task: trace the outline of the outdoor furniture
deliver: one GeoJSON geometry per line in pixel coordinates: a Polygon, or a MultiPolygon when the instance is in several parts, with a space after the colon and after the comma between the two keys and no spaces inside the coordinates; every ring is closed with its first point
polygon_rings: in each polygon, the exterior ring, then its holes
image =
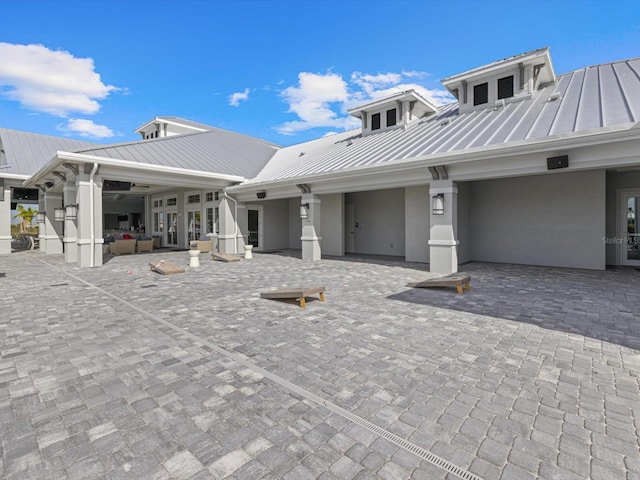
{"type": "Polygon", "coordinates": [[[191,249],[188,252],[190,259],[189,267],[196,268],[200,267],[199,256],[201,252],[198,250],[191,249]]]}
{"type": "Polygon", "coordinates": [[[164,275],[168,275],[175,274],[184,273],[185,269],[179,266],[173,262],[168,260],[161,260],[156,263],[149,263],[150,270],[157,273],[164,275]]]}
{"type": "Polygon", "coordinates": [[[463,294],[463,290],[462,285],[464,284],[466,290],[470,290],[470,276],[463,273],[458,273],[446,276],[434,278],[418,282],[412,282],[407,284],[408,287],[420,288],[443,287],[448,287],[455,286],[457,290],[458,294],[463,294]]]}
{"type": "Polygon", "coordinates": [[[153,248],[161,248],[161,237],[157,236],[154,236],[152,240],[153,242],[153,248]]]}
{"type": "Polygon", "coordinates": [[[236,262],[241,261],[241,257],[235,255],[220,253],[212,253],[212,260],[216,261],[229,262],[236,262]]]}
{"type": "Polygon", "coordinates": [[[26,234],[25,237],[29,244],[29,250],[33,250],[37,248],[39,248],[39,241],[40,241],[38,236],[29,234],[26,234]]]}
{"type": "Polygon", "coordinates": [[[261,298],[272,299],[296,299],[302,308],[306,308],[306,301],[304,298],[315,294],[319,294],[319,298],[321,302],[325,302],[325,298],[324,294],[325,288],[324,286],[314,286],[312,287],[291,287],[265,292],[261,292],[261,298]]]}
{"type": "Polygon", "coordinates": [[[244,252],[245,250],[244,257],[246,259],[252,259],[253,257],[252,253],[253,247],[253,245],[249,244],[248,245],[244,245],[244,252]]]}
{"type": "Polygon", "coordinates": [[[110,243],[110,254],[117,255],[127,253],[131,254],[135,253],[136,243],[136,239],[118,239],[110,243]]]}
{"type": "Polygon", "coordinates": [[[152,252],[153,250],[154,244],[153,246],[154,241],[151,239],[147,240],[138,240],[136,245],[138,253],[145,252],[152,252]]]}
{"type": "Polygon", "coordinates": [[[203,253],[208,253],[212,251],[213,247],[213,241],[212,239],[210,240],[204,240],[194,241],[190,242],[190,249],[193,250],[198,250],[203,253]]]}

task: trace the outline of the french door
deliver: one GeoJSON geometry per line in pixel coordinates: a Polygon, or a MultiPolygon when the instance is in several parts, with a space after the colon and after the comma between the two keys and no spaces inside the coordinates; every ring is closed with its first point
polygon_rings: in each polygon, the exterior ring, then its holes
{"type": "Polygon", "coordinates": [[[640,191],[624,192],[622,195],[622,219],[623,231],[621,237],[625,241],[622,245],[622,263],[626,265],[636,266],[640,266],[640,227],[639,223],[640,205],[640,191]]]}
{"type": "Polygon", "coordinates": [[[247,207],[247,220],[248,240],[248,244],[253,245],[255,250],[263,250],[263,209],[261,205],[256,207],[247,207]]]}

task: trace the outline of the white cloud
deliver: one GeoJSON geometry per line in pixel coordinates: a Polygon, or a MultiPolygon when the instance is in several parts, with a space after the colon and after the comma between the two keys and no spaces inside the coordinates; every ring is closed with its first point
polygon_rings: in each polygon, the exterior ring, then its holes
{"type": "Polygon", "coordinates": [[[75,119],[73,118],[68,120],[66,125],[57,126],[59,131],[76,134],[84,137],[101,139],[114,137],[114,133],[111,129],[104,125],[95,124],[92,120],[82,119],[75,119]]]}
{"type": "Polygon", "coordinates": [[[117,87],[104,84],[95,69],[93,58],[77,58],[63,50],[51,50],[41,45],[22,45],[0,42],[0,86],[3,90],[2,96],[17,101],[25,108],[64,117],[72,112],[91,114],[98,112],[100,108],[99,100],[106,98],[111,92],[118,90],[117,87]]]}
{"type": "Polygon", "coordinates": [[[296,114],[298,119],[281,124],[276,129],[279,133],[291,135],[297,132],[319,127],[346,130],[360,126],[360,120],[348,115],[348,109],[369,101],[380,99],[396,93],[412,89],[437,106],[455,100],[445,89],[429,89],[415,80],[429,76],[428,72],[404,71],[400,73],[391,72],[372,74],[357,72],[352,73],[348,82],[339,74],[331,72],[320,74],[301,72],[298,76],[298,85],[288,87],[281,92],[281,96],[289,106],[288,112],[296,114]]]}
{"type": "Polygon", "coordinates": [[[249,88],[245,88],[244,92],[236,92],[229,96],[229,105],[236,107],[239,106],[240,101],[244,101],[248,100],[250,91],[249,88]]]}

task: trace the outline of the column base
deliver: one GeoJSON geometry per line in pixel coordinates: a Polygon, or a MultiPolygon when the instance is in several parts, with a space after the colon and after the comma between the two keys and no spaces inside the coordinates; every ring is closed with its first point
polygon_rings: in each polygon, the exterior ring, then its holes
{"type": "Polygon", "coordinates": [[[449,275],[458,272],[458,268],[457,249],[456,245],[441,245],[430,243],[430,272],[442,275],[449,275]]]}
{"type": "Polygon", "coordinates": [[[317,261],[321,260],[321,249],[319,240],[306,240],[302,239],[302,260],[307,261],[317,261]]]}

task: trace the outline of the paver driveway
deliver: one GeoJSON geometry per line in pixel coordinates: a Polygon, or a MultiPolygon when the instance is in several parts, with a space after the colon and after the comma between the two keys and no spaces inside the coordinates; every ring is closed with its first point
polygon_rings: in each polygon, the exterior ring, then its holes
{"type": "Polygon", "coordinates": [[[255,254],[253,260],[236,263],[211,262],[202,254],[202,267],[180,275],[164,276],[148,273],[147,262],[168,259],[187,266],[187,252],[113,257],[100,269],[79,269],[63,263],[62,257],[28,252],[0,258],[0,478],[239,478],[331,479],[374,478],[513,478],[640,478],[640,319],[640,272],[628,268],[601,272],[473,263],[463,268],[472,275],[471,291],[458,296],[453,289],[407,289],[404,284],[429,277],[424,265],[372,259],[327,259],[311,264],[287,254],[255,254]],[[259,299],[260,290],[301,284],[325,284],[327,302],[309,301],[304,311],[296,303],[259,299]]]}

